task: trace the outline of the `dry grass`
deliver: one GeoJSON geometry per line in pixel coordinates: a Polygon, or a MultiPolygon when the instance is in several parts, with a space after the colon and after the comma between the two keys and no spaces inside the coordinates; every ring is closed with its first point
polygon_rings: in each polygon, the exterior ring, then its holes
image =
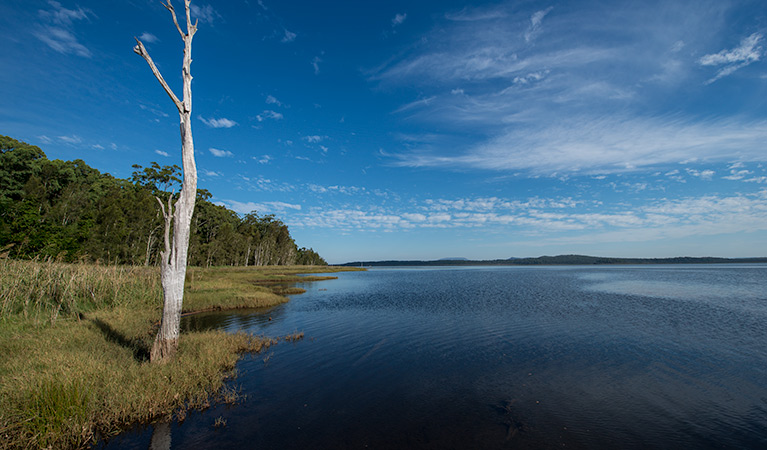
{"type": "Polygon", "coordinates": [[[85,313],[96,310],[115,307],[128,303],[156,304],[156,300],[161,297],[161,287],[157,268],[122,266],[106,266],[79,264],[63,264],[49,259],[43,262],[16,261],[0,258],[0,320],[21,318],[36,325],[46,322],[53,324],[60,318],[76,318],[85,313]]]}
{"type": "MultiPolygon", "coordinates": [[[[161,312],[161,291],[156,269],[89,265],[69,265],[51,262],[22,262],[3,259],[0,263],[0,388],[0,448],[84,448],[132,423],[184,417],[189,409],[204,408],[215,402],[236,403],[239,394],[224,382],[231,376],[240,353],[262,351],[278,341],[242,333],[230,334],[219,331],[183,333],[177,358],[165,365],[148,364],[147,357],[161,312]]],[[[256,286],[252,280],[284,280],[309,268],[228,269],[190,270],[184,311],[269,306],[288,301],[266,286],[256,286]]],[[[296,333],[289,341],[300,339],[296,333]]]]}

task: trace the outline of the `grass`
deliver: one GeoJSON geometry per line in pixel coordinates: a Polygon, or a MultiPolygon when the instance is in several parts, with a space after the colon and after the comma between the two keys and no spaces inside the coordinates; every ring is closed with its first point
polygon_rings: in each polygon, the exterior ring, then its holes
{"type": "MultiPolygon", "coordinates": [[[[161,312],[161,291],[158,271],[153,268],[62,264],[50,261],[25,262],[0,259],[0,391],[0,448],[84,448],[99,440],[115,434],[131,423],[175,419],[182,420],[190,409],[206,408],[213,402],[237,402],[238,393],[226,385],[241,354],[264,351],[279,340],[241,333],[229,334],[219,331],[191,332],[182,334],[176,359],[168,364],[156,365],[148,363],[148,354],[161,312]]],[[[188,313],[204,310],[265,307],[285,302],[286,298],[278,294],[301,273],[335,269],[311,267],[240,268],[190,269],[187,280],[184,311],[188,313]]],[[[291,342],[303,337],[302,332],[284,338],[291,342]]],[[[320,277],[300,277],[301,281],[324,278],[320,277]]]]}

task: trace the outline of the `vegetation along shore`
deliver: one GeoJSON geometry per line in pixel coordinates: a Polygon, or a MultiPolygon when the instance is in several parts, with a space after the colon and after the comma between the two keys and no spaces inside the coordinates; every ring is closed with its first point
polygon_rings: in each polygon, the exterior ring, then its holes
{"type": "MultiPolygon", "coordinates": [[[[0,353],[0,448],[82,448],[113,435],[131,423],[183,418],[190,409],[203,408],[216,401],[237,402],[239,395],[225,385],[240,354],[260,351],[283,338],[257,337],[243,333],[229,334],[219,331],[183,333],[175,359],[165,364],[149,364],[150,350],[160,324],[163,294],[159,267],[163,245],[163,220],[157,200],[166,203],[176,200],[181,173],[178,166],[134,166],[131,179],[119,179],[90,167],[83,161],[49,160],[40,148],[0,135],[0,353]]],[[[324,259],[312,249],[298,247],[283,222],[271,215],[260,215],[255,211],[242,216],[210,201],[211,193],[197,189],[197,203],[191,223],[189,253],[182,313],[241,308],[265,308],[289,301],[285,295],[303,292],[289,285],[299,280],[298,274],[349,270],[328,267],[324,259]]],[[[316,281],[333,277],[303,276],[300,281],[316,281]]],[[[286,337],[293,342],[302,335],[286,337]]]]}
{"type": "MultiPolygon", "coordinates": [[[[182,335],[177,358],[166,364],[149,364],[148,355],[161,315],[161,288],[157,267],[79,264],[70,264],[51,261],[20,261],[4,258],[0,260],[0,377],[0,448],[82,448],[115,434],[131,423],[184,418],[188,410],[208,407],[213,402],[236,402],[240,397],[236,390],[226,385],[241,354],[260,351],[278,342],[283,338],[258,337],[243,333],[228,334],[222,331],[188,332],[182,335]]],[[[334,278],[330,276],[297,276],[304,273],[335,272],[354,269],[322,266],[271,266],[267,267],[245,267],[189,268],[185,290],[184,313],[221,309],[270,307],[288,301],[282,294],[301,292],[288,286],[297,281],[312,281],[334,278]]]]}

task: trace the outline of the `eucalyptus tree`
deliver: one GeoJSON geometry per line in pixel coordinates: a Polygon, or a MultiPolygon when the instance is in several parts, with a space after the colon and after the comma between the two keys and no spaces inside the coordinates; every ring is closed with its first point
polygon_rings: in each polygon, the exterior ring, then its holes
{"type": "Polygon", "coordinates": [[[137,44],[134,48],[134,52],[141,56],[148,64],[152,72],[173,102],[179,112],[181,133],[183,178],[181,190],[177,200],[173,202],[173,196],[168,196],[167,205],[157,197],[164,219],[164,249],[161,253],[161,282],[163,289],[163,312],[160,329],[150,352],[151,362],[163,362],[173,357],[178,347],[184,285],[187,263],[190,228],[197,192],[197,174],[191,125],[192,98],[191,51],[192,39],[197,30],[197,22],[192,24],[190,9],[190,0],[185,0],[186,33],[182,30],[171,1],[162,4],[171,14],[174,24],[184,43],[184,54],[182,67],[183,97],[181,101],[169,86],[156,66],[142,42],[136,37],[137,44]]]}

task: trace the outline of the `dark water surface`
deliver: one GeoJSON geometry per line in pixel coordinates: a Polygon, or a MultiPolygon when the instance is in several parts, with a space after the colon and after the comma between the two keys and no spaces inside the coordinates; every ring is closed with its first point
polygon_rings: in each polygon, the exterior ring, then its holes
{"type": "MultiPolygon", "coordinates": [[[[338,280],[301,284],[308,292],[268,311],[206,314],[188,317],[184,327],[240,330],[276,337],[303,330],[307,338],[295,344],[281,343],[265,354],[245,358],[239,365],[236,382],[247,396],[246,402],[190,414],[184,423],[157,428],[155,439],[166,429],[172,448],[348,449],[352,448],[767,448],[767,265],[700,265],[692,266],[505,267],[479,268],[398,268],[339,274],[338,280]],[[226,420],[225,428],[212,426],[218,416],[226,420]]],[[[148,448],[155,428],[150,426],[127,433],[109,443],[109,448],[148,448]]]]}

